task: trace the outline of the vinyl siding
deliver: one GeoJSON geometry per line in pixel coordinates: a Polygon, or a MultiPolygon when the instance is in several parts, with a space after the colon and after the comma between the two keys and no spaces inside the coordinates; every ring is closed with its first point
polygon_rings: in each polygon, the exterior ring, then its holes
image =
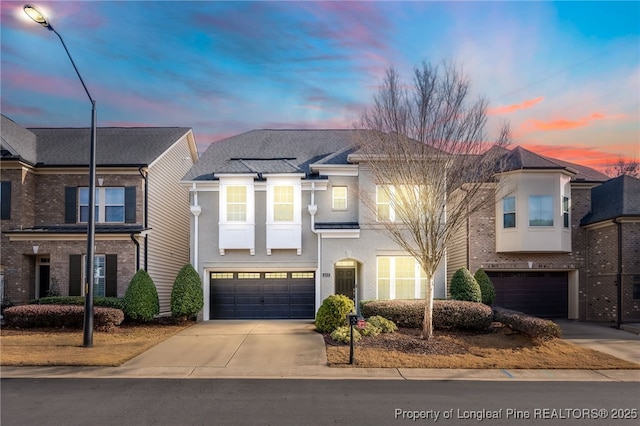
{"type": "MultiPolygon", "coordinates": [[[[148,237],[148,262],[147,269],[155,284],[159,295],[161,315],[170,313],[170,299],[173,283],[178,272],[185,264],[189,263],[189,236],[190,230],[189,189],[178,183],[193,165],[193,160],[189,146],[188,134],[186,135],[149,167],[148,179],[149,203],[148,226],[152,229],[148,237]]],[[[141,242],[142,256],[144,256],[144,242],[141,242]]]]}

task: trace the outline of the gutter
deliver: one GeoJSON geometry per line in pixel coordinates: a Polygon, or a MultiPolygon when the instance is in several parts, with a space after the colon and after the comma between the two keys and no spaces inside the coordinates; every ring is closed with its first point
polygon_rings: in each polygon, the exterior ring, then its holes
{"type": "MultiPolygon", "coordinates": [[[[149,194],[148,187],[149,187],[148,180],[148,170],[144,174],[142,170],[144,166],[139,166],[138,170],[140,175],[144,179],[145,183],[144,204],[143,228],[148,229],[148,195],[149,194]]],[[[148,237],[149,236],[145,235],[144,244],[144,270],[147,271],[148,267],[148,237]]]]}
{"type": "Polygon", "coordinates": [[[623,279],[622,269],[623,265],[622,256],[623,249],[622,244],[622,224],[617,217],[614,221],[617,227],[618,247],[617,246],[618,251],[617,256],[618,256],[617,275],[617,317],[616,324],[619,330],[623,321],[622,312],[622,298],[623,294],[622,287],[622,277],[623,279]]]}

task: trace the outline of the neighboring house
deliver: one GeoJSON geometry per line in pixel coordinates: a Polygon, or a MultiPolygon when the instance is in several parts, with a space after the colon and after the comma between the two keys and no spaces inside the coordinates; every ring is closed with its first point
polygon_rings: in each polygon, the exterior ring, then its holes
{"type": "Polygon", "coordinates": [[[617,321],[617,273],[623,273],[622,321],[638,320],[640,316],[640,234],[640,197],[636,179],[627,177],[610,180],[607,176],[590,168],[539,155],[520,147],[504,153],[505,171],[496,176],[501,184],[496,194],[495,186],[488,186],[486,196],[495,198],[496,203],[488,205],[468,219],[467,226],[460,230],[454,243],[449,247],[447,269],[449,276],[458,268],[464,266],[474,272],[479,268],[485,269],[496,287],[496,305],[544,317],[605,321],[617,321]],[[618,265],[619,252],[623,261],[618,265]]]}
{"type": "MultiPolygon", "coordinates": [[[[424,297],[426,280],[416,260],[391,241],[370,208],[364,206],[359,195],[363,191],[376,196],[376,187],[369,175],[354,159],[356,152],[354,130],[254,130],[211,144],[182,181],[191,188],[192,236],[192,263],[203,279],[205,298],[203,319],[226,318],[313,318],[322,300],[332,294],[345,294],[357,302],[366,299],[411,299],[424,297]]],[[[444,265],[436,278],[436,297],[446,296],[444,265]]],[[[393,207],[380,196],[378,208],[386,221],[393,216],[393,207]]]]}
{"type": "MultiPolygon", "coordinates": [[[[95,296],[123,296],[134,273],[141,268],[147,270],[157,286],[162,313],[169,313],[172,284],[179,269],[189,261],[189,232],[188,191],[179,181],[198,158],[192,129],[175,127],[124,128],[99,127],[97,131],[96,165],[95,296]]],[[[2,115],[1,130],[1,258],[0,272],[4,287],[4,297],[16,305],[50,295],[83,295],[87,236],[88,192],[88,171],[90,128],[24,128],[2,115]]]]}

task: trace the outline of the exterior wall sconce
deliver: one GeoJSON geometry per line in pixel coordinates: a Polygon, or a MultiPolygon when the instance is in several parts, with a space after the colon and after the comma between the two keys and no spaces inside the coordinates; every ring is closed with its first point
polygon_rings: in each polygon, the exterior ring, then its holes
{"type": "Polygon", "coordinates": [[[38,254],[39,248],[39,246],[37,245],[33,245],[32,248],[34,254],[38,254]]]}
{"type": "Polygon", "coordinates": [[[528,265],[529,269],[531,269],[533,265],[533,261],[528,261],[528,265]]]}
{"type": "Polygon", "coordinates": [[[98,178],[98,182],[99,186],[102,186],[104,182],[104,179],[102,178],[98,178]]]}

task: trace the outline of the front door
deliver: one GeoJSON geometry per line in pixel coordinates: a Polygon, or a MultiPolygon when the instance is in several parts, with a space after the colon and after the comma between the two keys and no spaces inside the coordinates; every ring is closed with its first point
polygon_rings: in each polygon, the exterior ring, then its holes
{"type": "Polygon", "coordinates": [[[39,264],[38,267],[38,298],[41,298],[49,296],[50,288],[50,265],[39,264]]]}
{"type": "Polygon", "coordinates": [[[355,268],[336,268],[335,271],[336,276],[335,283],[335,293],[345,295],[355,301],[355,283],[356,285],[355,276],[355,268]]]}

